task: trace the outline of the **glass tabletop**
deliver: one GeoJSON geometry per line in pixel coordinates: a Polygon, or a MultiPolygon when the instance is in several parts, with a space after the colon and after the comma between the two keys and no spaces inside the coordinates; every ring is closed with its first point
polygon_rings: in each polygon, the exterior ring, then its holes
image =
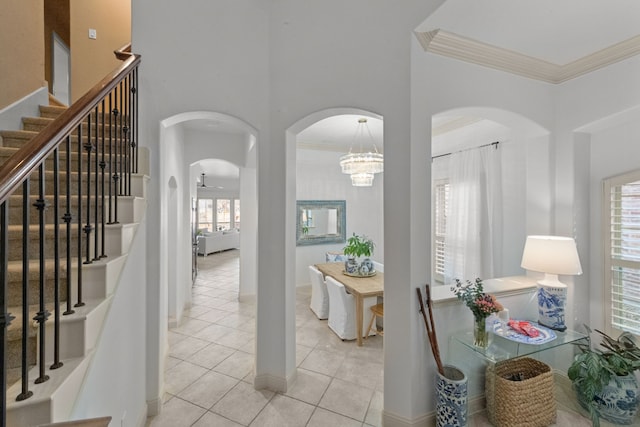
{"type": "Polygon", "coordinates": [[[578,342],[582,340],[586,340],[587,335],[571,330],[562,331],[554,331],[556,336],[553,340],[540,344],[530,344],[513,341],[503,337],[495,333],[491,333],[491,344],[486,348],[482,348],[478,347],[473,344],[473,331],[452,334],[451,339],[463,345],[476,353],[476,355],[495,362],[529,355],[564,345],[578,342]]]}

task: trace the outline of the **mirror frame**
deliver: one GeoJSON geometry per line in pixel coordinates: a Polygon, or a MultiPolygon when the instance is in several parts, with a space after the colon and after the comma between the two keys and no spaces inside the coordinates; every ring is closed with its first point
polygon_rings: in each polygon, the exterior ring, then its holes
{"type": "Polygon", "coordinates": [[[346,200],[298,200],[296,210],[296,246],[302,246],[326,244],[341,243],[346,243],[346,200]],[[337,222],[338,234],[332,235],[305,236],[302,230],[301,222],[303,210],[314,209],[323,209],[321,208],[333,209],[337,209],[337,222]]]}

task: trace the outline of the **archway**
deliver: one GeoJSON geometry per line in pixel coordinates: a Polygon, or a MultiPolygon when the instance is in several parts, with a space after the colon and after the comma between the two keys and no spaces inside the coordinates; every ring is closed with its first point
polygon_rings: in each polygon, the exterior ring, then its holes
{"type": "MultiPolygon", "coordinates": [[[[209,158],[219,158],[226,159],[242,168],[250,169],[254,163],[257,130],[241,120],[225,114],[204,111],[184,112],[161,121],[160,138],[160,179],[166,181],[167,175],[182,177],[183,184],[178,187],[176,193],[177,216],[174,224],[168,224],[168,213],[172,207],[166,191],[161,191],[161,234],[160,239],[162,247],[169,247],[161,257],[161,287],[169,290],[169,298],[173,295],[184,295],[184,302],[187,306],[190,302],[191,264],[191,240],[189,230],[189,222],[191,207],[191,199],[197,197],[195,179],[190,174],[189,165],[199,160],[209,158]],[[175,283],[167,280],[169,264],[175,265],[177,279],[175,283]],[[174,227],[179,230],[174,241],[168,240],[169,232],[167,227],[174,227]],[[212,142],[217,138],[223,138],[228,147],[222,150],[212,142]]],[[[255,274],[251,275],[250,271],[255,271],[256,259],[255,250],[257,233],[249,228],[241,245],[241,262],[248,277],[255,279],[255,274]]],[[[180,323],[184,306],[175,306],[175,312],[168,312],[169,318],[174,318],[176,325],[180,323]]],[[[242,206],[248,210],[257,209],[257,203],[251,196],[242,206]]],[[[249,178],[246,183],[248,191],[255,190],[256,183],[249,178]]],[[[255,289],[255,283],[250,288],[255,289]]]]}
{"type": "MultiPolygon", "coordinates": [[[[358,124],[358,118],[369,118],[379,133],[375,139],[378,149],[382,150],[382,116],[373,112],[357,108],[345,108],[324,109],[310,114],[299,120],[286,130],[286,156],[287,160],[286,175],[286,231],[285,242],[287,311],[295,320],[295,303],[297,286],[309,284],[308,265],[325,261],[326,251],[341,251],[345,243],[319,246],[296,246],[296,200],[301,199],[332,200],[345,200],[347,216],[347,236],[354,232],[375,235],[378,260],[383,262],[384,252],[383,197],[383,174],[376,175],[373,187],[353,187],[349,176],[341,173],[338,160],[340,156],[348,152],[358,124]],[[347,117],[347,124],[344,130],[346,144],[340,147],[301,148],[303,144],[300,136],[318,124],[343,117],[347,117]],[[355,218],[360,215],[362,224],[367,223],[368,228],[360,229],[355,218]],[[366,214],[366,209],[370,214],[366,221],[362,219],[366,214]],[[300,154],[301,150],[316,154],[300,154]],[[300,161],[308,161],[304,166],[300,166],[300,161]],[[368,203],[367,208],[359,209],[358,205],[364,206],[368,203]]],[[[287,352],[291,351],[288,346],[289,342],[295,346],[295,327],[291,331],[287,330],[287,352]]],[[[329,138],[334,142],[338,137],[333,133],[329,138]]],[[[323,135],[316,135],[319,141],[323,135]]],[[[307,144],[313,146],[318,144],[307,144]]]]}
{"type": "MultiPolygon", "coordinates": [[[[487,250],[494,258],[491,269],[496,277],[508,276],[521,274],[520,263],[521,253],[517,250],[506,250],[502,248],[522,248],[527,234],[538,233],[547,234],[552,229],[548,213],[552,202],[551,179],[551,166],[549,162],[550,142],[548,130],[531,119],[510,111],[488,107],[462,107],[441,112],[432,116],[432,186],[435,195],[439,194],[436,188],[449,178],[453,166],[447,163],[446,156],[452,153],[473,149],[492,144],[496,149],[495,154],[498,161],[498,186],[493,214],[502,219],[490,227],[492,244],[487,250]]],[[[437,284],[442,282],[443,255],[443,238],[435,228],[435,224],[440,219],[434,210],[434,240],[438,241],[433,247],[433,260],[432,283],[437,284]]]]}

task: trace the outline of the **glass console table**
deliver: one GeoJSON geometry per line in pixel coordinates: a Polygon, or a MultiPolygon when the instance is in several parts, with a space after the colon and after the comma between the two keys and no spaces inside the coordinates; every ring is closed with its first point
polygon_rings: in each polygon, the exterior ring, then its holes
{"type": "Polygon", "coordinates": [[[575,355],[574,343],[587,342],[587,335],[571,330],[567,330],[563,332],[555,331],[556,338],[543,344],[529,344],[513,341],[496,334],[491,335],[490,345],[485,349],[474,346],[473,341],[473,332],[471,331],[454,333],[449,339],[448,358],[452,364],[460,369],[466,374],[468,380],[469,414],[486,409],[490,418],[489,403],[495,401],[494,396],[486,396],[485,383],[487,369],[492,364],[492,369],[501,362],[526,357],[533,358],[550,366],[553,371],[565,374],[575,355]]]}

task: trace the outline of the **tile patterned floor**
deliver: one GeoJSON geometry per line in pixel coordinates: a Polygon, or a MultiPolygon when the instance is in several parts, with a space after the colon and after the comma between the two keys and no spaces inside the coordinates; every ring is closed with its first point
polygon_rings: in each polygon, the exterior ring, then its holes
{"type": "Polygon", "coordinates": [[[193,305],[180,326],[169,331],[169,356],[165,373],[165,395],[163,409],[159,416],[149,419],[147,425],[155,427],[254,426],[323,426],[380,426],[382,403],[382,337],[370,336],[363,347],[358,348],[354,341],[342,342],[327,326],[327,322],[318,320],[309,308],[310,289],[298,292],[296,306],[297,347],[296,352],[298,376],[294,385],[285,394],[253,389],[255,303],[237,303],[239,251],[233,250],[198,258],[199,274],[193,289],[193,305]]]}
{"type": "MultiPolygon", "coordinates": [[[[197,280],[193,287],[193,304],[180,326],[169,331],[169,354],[165,374],[165,397],[161,414],[148,420],[147,427],[215,426],[226,427],[251,426],[361,427],[381,426],[381,413],[383,404],[382,337],[370,336],[363,347],[358,348],[354,341],[342,342],[327,326],[327,322],[318,320],[309,308],[310,289],[298,290],[296,302],[297,353],[298,379],[285,394],[253,389],[255,304],[237,302],[239,251],[232,250],[198,258],[200,270],[197,280]]],[[[589,426],[591,422],[559,406],[557,426],[589,426]]],[[[469,419],[469,427],[491,426],[483,413],[469,419]]]]}

